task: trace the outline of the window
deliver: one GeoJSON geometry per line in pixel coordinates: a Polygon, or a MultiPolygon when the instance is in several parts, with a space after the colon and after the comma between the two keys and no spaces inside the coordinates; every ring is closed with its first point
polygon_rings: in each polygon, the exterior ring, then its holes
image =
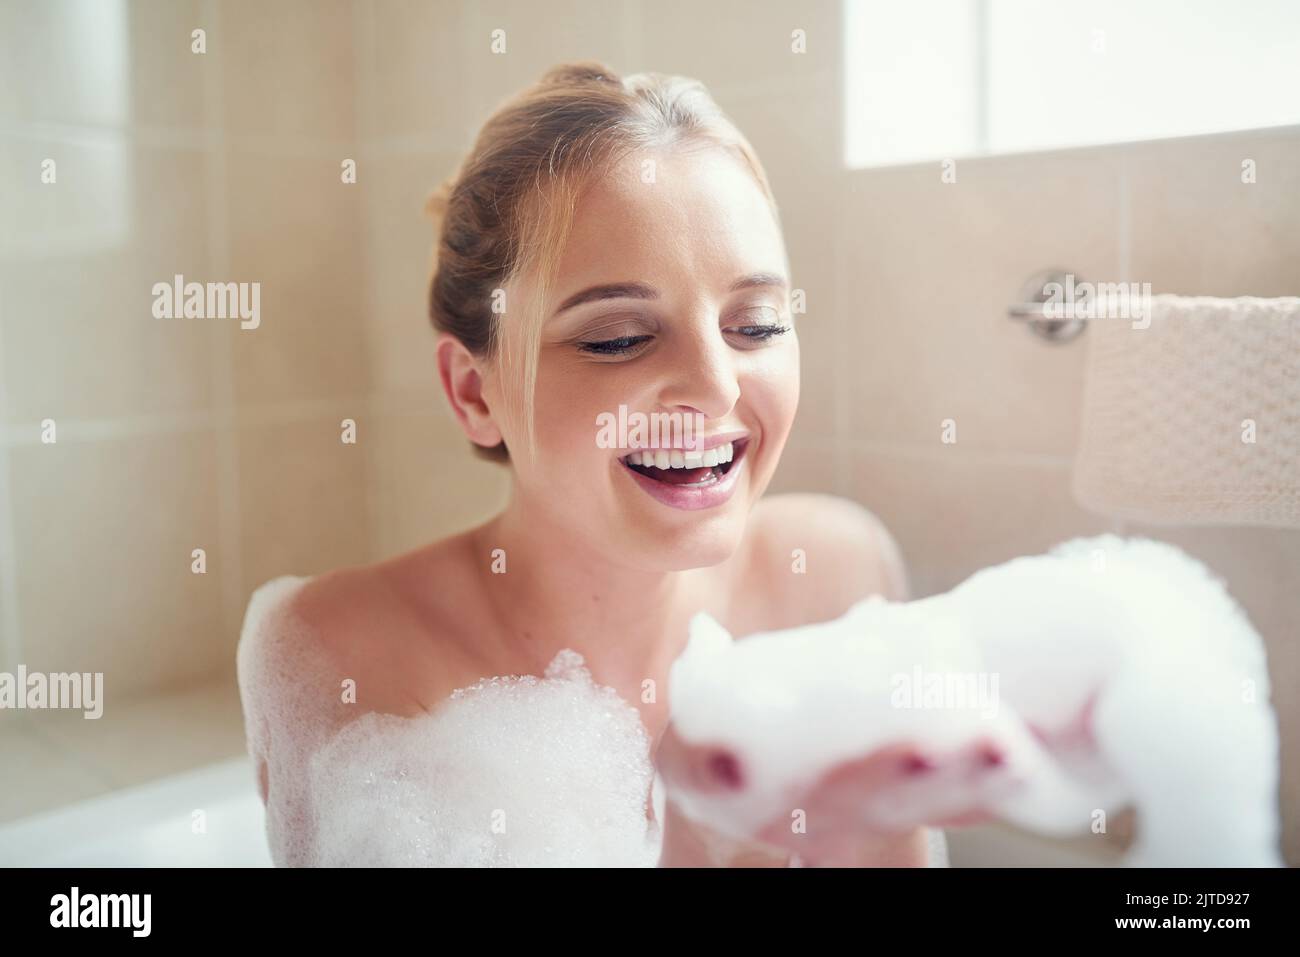
{"type": "Polygon", "coordinates": [[[1300,2],[1286,0],[845,0],[845,161],[852,168],[1189,135],[1300,123],[1300,2]]]}

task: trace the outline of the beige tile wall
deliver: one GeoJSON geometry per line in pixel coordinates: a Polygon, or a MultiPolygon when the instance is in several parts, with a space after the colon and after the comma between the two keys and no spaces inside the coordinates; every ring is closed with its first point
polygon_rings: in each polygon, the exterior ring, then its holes
{"type": "MultiPolygon", "coordinates": [[[[0,177],[19,186],[0,197],[0,665],[109,669],[121,695],[229,677],[239,621],[251,588],[281,573],[307,574],[408,549],[489,515],[508,491],[504,471],[470,456],[437,388],[425,299],[433,230],[421,211],[426,193],[453,170],[488,110],[563,58],[596,58],[623,72],[650,68],[700,77],[759,149],[780,201],[794,277],[809,304],[799,321],[804,380],[799,418],[773,490],[822,490],[852,497],[875,509],[899,538],[917,595],[948,588],[979,567],[1074,536],[1120,526],[1075,507],[1067,491],[1083,378],[1082,342],[1053,348],[1004,316],[1029,274],[1056,265],[1089,277],[1150,281],[1158,292],[1295,295],[1300,257],[1300,136],[1295,130],[958,162],[958,183],[942,184],[936,164],[868,171],[841,170],[838,3],[722,2],[711,28],[699,30],[696,2],[526,3],[133,1],[113,33],[127,54],[100,64],[97,85],[76,82],[85,53],[63,41],[87,16],[82,3],[0,4],[0,177]],[[263,282],[261,330],[151,320],[149,286],[173,275],[263,282]],[[58,156],[59,186],[38,184],[43,157],[58,156]],[[208,548],[208,575],[189,575],[189,550],[208,548]],[[59,445],[39,444],[39,421],[59,421],[59,445]],[[208,54],[190,53],[189,31],[208,30],[208,54]],[[1258,184],[1239,183],[1243,158],[1258,161],[1258,184]],[[940,420],[957,420],[957,445],[939,442],[940,420]],[[358,444],[338,441],[343,418],[357,420],[358,444]],[[340,182],[340,162],[357,159],[358,184],[340,182]],[[806,30],[808,53],[789,52],[793,29],[806,30]],[[505,30],[507,56],[490,52],[492,30],[505,30]]],[[[1267,638],[1288,754],[1300,753],[1299,531],[1129,528],[1180,543],[1224,573],[1267,638]]],[[[1300,767],[1285,766],[1289,857],[1300,862],[1300,767]]],[[[995,839],[953,839],[954,861],[983,862],[995,839]]]]}
{"type": "Polygon", "coordinates": [[[362,188],[340,181],[342,160],[358,158],[354,3],[62,0],[51,3],[0,2],[0,174],[6,184],[0,201],[0,667],[105,672],[105,717],[96,722],[65,722],[66,715],[4,712],[3,751],[30,757],[29,771],[0,814],[26,813],[241,751],[234,644],[250,591],[267,578],[364,561],[374,556],[367,439],[378,439],[378,417],[371,412],[369,335],[364,320],[362,188]],[[262,326],[245,332],[235,321],[155,320],[150,287],[178,273],[193,281],[261,282],[262,326]],[[219,698],[221,727],[205,734],[197,703],[219,698]],[[57,160],[57,184],[40,183],[41,160],[57,160]],[[340,421],[358,422],[358,444],[340,442],[340,421]],[[191,551],[206,549],[207,574],[191,574],[191,551]],[[57,444],[40,442],[41,421],[57,422],[57,444]],[[207,31],[207,53],[190,52],[194,28],[207,31]]]}

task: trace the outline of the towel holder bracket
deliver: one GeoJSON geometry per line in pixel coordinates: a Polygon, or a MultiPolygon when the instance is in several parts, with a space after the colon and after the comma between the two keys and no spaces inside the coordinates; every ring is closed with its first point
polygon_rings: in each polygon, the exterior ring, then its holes
{"type": "MultiPolygon", "coordinates": [[[[1007,312],[1009,318],[1026,322],[1031,332],[1051,342],[1061,343],[1073,340],[1087,327],[1083,318],[1057,318],[1046,316],[1043,306],[1051,299],[1047,289],[1052,284],[1058,284],[1058,288],[1064,288],[1067,282],[1068,271],[1059,269],[1042,270],[1028,279],[1022,287],[1019,301],[1010,305],[1007,312]]],[[[1081,281],[1077,274],[1073,274],[1076,283],[1081,281]]]]}

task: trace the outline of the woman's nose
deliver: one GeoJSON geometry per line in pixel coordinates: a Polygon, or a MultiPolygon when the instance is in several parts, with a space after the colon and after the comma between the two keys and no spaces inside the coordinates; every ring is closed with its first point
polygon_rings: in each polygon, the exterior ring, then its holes
{"type": "Polygon", "coordinates": [[[739,378],[731,351],[715,327],[711,336],[693,337],[667,357],[669,365],[669,378],[661,392],[660,403],[667,408],[701,413],[708,419],[723,419],[736,406],[740,393],[739,378]]]}

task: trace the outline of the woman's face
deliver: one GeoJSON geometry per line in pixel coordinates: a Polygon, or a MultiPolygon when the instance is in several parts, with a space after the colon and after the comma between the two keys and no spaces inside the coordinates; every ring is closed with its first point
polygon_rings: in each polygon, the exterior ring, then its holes
{"type": "MultiPolygon", "coordinates": [[[[731,556],[741,539],[749,512],[770,481],[795,415],[799,392],[799,352],[791,314],[787,259],[780,230],[759,187],[738,159],[716,148],[638,154],[628,158],[583,192],[542,326],[535,405],[536,456],[512,455],[517,495],[621,564],[657,570],[677,570],[715,564],[731,556]],[[682,449],[681,468],[634,467],[628,453],[651,439],[634,433],[638,412],[646,426],[659,413],[660,446],[682,449]],[[719,439],[731,439],[732,461],[712,467],[709,449],[719,439]],[[704,452],[689,449],[688,424],[702,426],[704,452]]],[[[521,387],[498,373],[484,383],[489,407],[500,408],[501,391],[521,387]]],[[[518,423],[498,422],[510,449],[523,449],[518,423]]]]}

